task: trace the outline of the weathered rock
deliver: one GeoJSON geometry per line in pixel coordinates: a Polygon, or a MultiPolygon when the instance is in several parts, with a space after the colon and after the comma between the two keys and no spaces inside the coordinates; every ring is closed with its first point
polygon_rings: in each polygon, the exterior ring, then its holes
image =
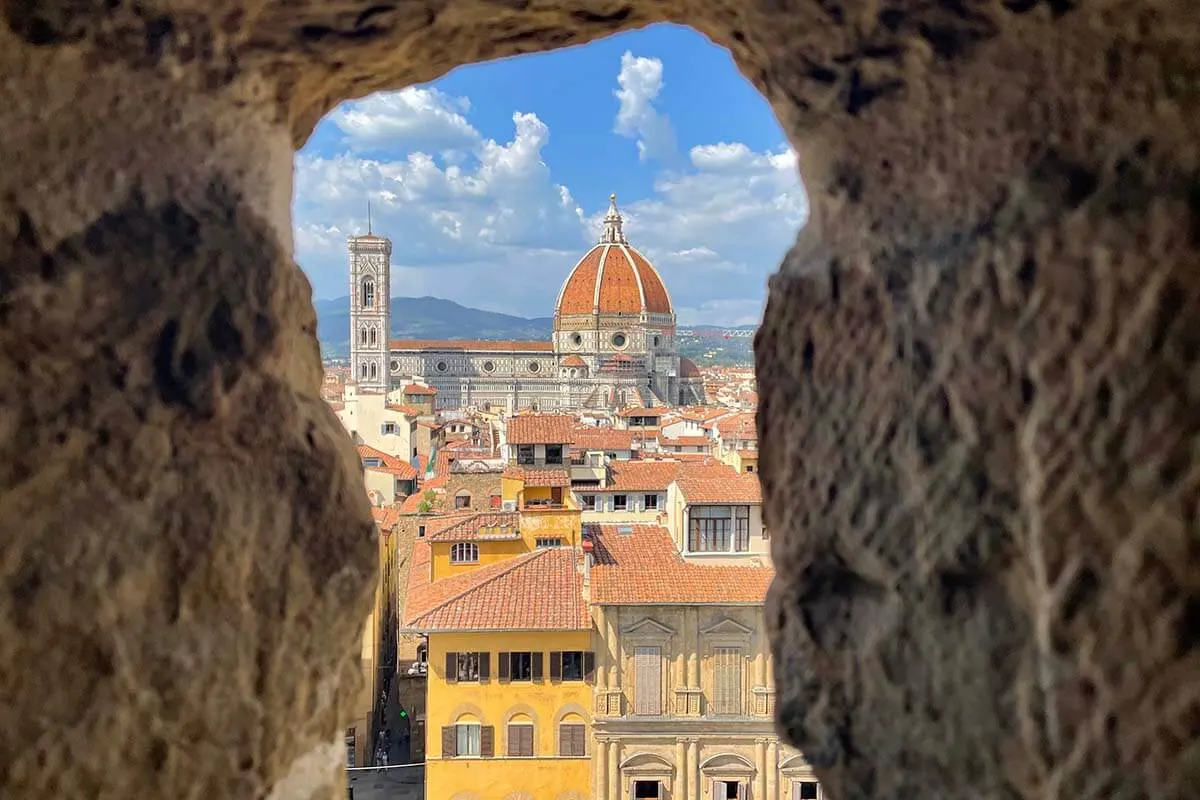
{"type": "Polygon", "coordinates": [[[338,101],[434,78],[463,63],[570,44],[663,19],[689,23],[725,46],[768,99],[800,152],[815,217],[774,282],[759,346],[763,482],[780,575],[772,600],[781,729],[814,759],[832,797],[1195,797],[1200,774],[1196,755],[1200,560],[1195,519],[1200,261],[1200,20],[1187,0],[884,2],[823,0],[530,2],[467,0],[391,4],[313,0],[12,3],[0,6],[0,579],[0,783],[5,797],[328,796],[335,788],[345,703],[357,681],[354,653],[375,567],[371,525],[350,445],[318,397],[319,366],[307,283],[290,259],[290,151],[338,101]]]}

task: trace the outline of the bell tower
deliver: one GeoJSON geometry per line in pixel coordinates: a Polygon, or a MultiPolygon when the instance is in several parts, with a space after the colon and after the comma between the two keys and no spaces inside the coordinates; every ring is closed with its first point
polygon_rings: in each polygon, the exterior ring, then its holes
{"type": "Polygon", "coordinates": [[[368,234],[361,236],[350,237],[348,241],[350,285],[350,307],[351,360],[352,378],[360,389],[387,391],[390,387],[389,369],[390,355],[390,259],[393,245],[389,239],[372,233],[368,211],[368,234]]]}

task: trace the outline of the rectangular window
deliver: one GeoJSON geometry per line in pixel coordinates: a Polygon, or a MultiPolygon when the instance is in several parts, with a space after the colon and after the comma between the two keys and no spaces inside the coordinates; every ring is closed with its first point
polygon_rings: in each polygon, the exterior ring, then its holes
{"type": "Polygon", "coordinates": [[[459,510],[466,509],[470,507],[471,498],[470,495],[457,495],[455,498],[455,508],[459,510]]]}
{"type": "Polygon", "coordinates": [[[594,676],[594,653],[590,651],[555,651],[550,653],[550,680],[555,681],[592,681],[594,676]]]}
{"type": "Polygon", "coordinates": [[[662,678],[661,671],[662,663],[661,648],[654,646],[636,646],[634,653],[634,714],[656,716],[662,714],[662,678]]]}
{"type": "Polygon", "coordinates": [[[561,444],[545,445],[545,463],[548,465],[563,465],[563,447],[561,444]]]}
{"type": "Polygon", "coordinates": [[[792,796],[791,800],[821,800],[821,795],[819,783],[815,781],[792,781],[792,796]]]}
{"type": "Polygon", "coordinates": [[[714,800],[746,800],[747,794],[747,784],[737,781],[715,780],[713,794],[714,800]]]}
{"type": "Polygon", "coordinates": [[[581,508],[585,511],[592,511],[596,510],[596,496],[591,494],[580,495],[581,508]]]}
{"type": "Polygon", "coordinates": [[[479,756],[481,752],[481,726],[477,723],[463,723],[456,725],[456,744],[455,755],[460,757],[465,756],[479,756]]]}
{"type": "Polygon", "coordinates": [[[586,747],[586,728],[585,724],[564,723],[559,726],[559,755],[565,757],[583,757],[587,756],[586,747]]]}
{"type": "Polygon", "coordinates": [[[500,678],[515,681],[532,681],[532,672],[533,652],[511,652],[509,653],[501,653],[499,661],[500,669],[500,678]]]}
{"type": "Polygon", "coordinates": [[[745,468],[746,473],[751,474],[755,472],[755,468],[754,465],[746,465],[746,470],[745,468]]]}
{"type": "Polygon", "coordinates": [[[347,767],[352,768],[356,766],[356,728],[346,728],[345,742],[347,749],[347,767]]]}
{"type": "Polygon", "coordinates": [[[507,727],[508,744],[507,755],[511,757],[532,757],[534,753],[534,742],[533,738],[534,728],[532,724],[524,723],[511,723],[507,727]]]}
{"type": "Polygon", "coordinates": [[[712,697],[712,710],[715,715],[739,715],[743,713],[742,698],[742,674],[743,660],[741,650],[737,648],[717,647],[714,651],[714,683],[712,697]]]}
{"type": "Polygon", "coordinates": [[[396,427],[395,423],[391,422],[383,423],[382,430],[383,434],[396,434],[396,427]]]}
{"type": "Polygon", "coordinates": [[[659,781],[643,780],[637,780],[633,782],[633,793],[632,795],[635,800],[660,800],[663,798],[662,789],[662,785],[659,781]]]}
{"type": "Polygon", "coordinates": [[[452,564],[477,563],[479,559],[478,545],[472,542],[459,542],[452,545],[450,556],[450,560],[452,564]]]}
{"type": "Polygon", "coordinates": [[[745,506],[739,506],[734,508],[734,518],[735,522],[734,537],[734,548],[735,552],[745,552],[749,551],[749,543],[750,539],[749,528],[749,507],[745,506]]]}
{"type": "Polygon", "coordinates": [[[488,680],[490,671],[490,653],[484,652],[447,652],[445,676],[448,682],[476,682],[488,680]]]}
{"type": "Polygon", "coordinates": [[[627,510],[628,504],[628,497],[624,494],[613,494],[613,507],[614,511],[623,511],[627,510]]]}
{"type": "Polygon", "coordinates": [[[646,510],[657,510],[659,497],[657,494],[646,494],[644,497],[644,506],[646,510]]]}
{"type": "Polygon", "coordinates": [[[536,548],[553,548],[565,546],[565,541],[563,538],[553,537],[539,537],[535,539],[535,544],[536,548]]]}
{"type": "Polygon", "coordinates": [[[377,468],[382,466],[382,460],[376,457],[368,457],[362,459],[364,467],[372,467],[377,468]]]}
{"type": "Polygon", "coordinates": [[[418,538],[424,538],[426,531],[426,526],[422,525],[418,526],[417,534],[418,538]]]}
{"type": "Polygon", "coordinates": [[[732,508],[728,506],[698,506],[690,509],[688,549],[691,552],[729,552],[732,538],[732,508]]]}
{"type": "Polygon", "coordinates": [[[517,450],[517,463],[523,465],[533,465],[535,462],[535,449],[533,445],[518,445],[517,450]]]}
{"type": "Polygon", "coordinates": [[[501,495],[497,494],[489,495],[489,507],[492,509],[499,509],[502,504],[502,499],[501,495]]]}

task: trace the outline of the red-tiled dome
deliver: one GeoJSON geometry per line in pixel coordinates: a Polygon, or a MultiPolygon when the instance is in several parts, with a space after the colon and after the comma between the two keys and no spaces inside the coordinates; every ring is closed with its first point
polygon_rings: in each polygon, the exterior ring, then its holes
{"type": "Polygon", "coordinates": [[[629,245],[622,231],[622,219],[616,208],[614,195],[604,222],[604,232],[600,243],[595,246],[580,260],[564,282],[556,308],[557,315],[606,314],[673,313],[669,295],[657,271],[645,256],[629,245]]]}
{"type": "Polygon", "coordinates": [[[696,378],[701,377],[701,373],[694,361],[685,357],[680,357],[680,377],[685,378],[696,378]]]}

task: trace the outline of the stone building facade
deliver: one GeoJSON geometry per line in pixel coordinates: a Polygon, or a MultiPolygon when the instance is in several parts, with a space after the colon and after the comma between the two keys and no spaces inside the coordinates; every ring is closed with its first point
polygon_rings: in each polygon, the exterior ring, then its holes
{"type": "MultiPolygon", "coordinates": [[[[437,408],[558,409],[694,404],[704,401],[703,383],[695,363],[678,355],[675,314],[666,286],[649,260],[628,242],[613,194],[599,242],[583,256],[564,281],[555,308],[551,342],[443,340],[392,340],[387,360],[388,380],[395,385],[417,379],[437,390],[437,408]]],[[[389,316],[386,298],[381,300],[374,287],[385,285],[391,259],[380,254],[390,253],[390,242],[373,235],[350,238],[351,306],[351,362],[359,380],[383,381],[377,330],[388,330],[389,316]]]]}
{"type": "Polygon", "coordinates": [[[688,564],[677,558],[669,532],[655,525],[587,525],[594,549],[590,583],[590,608],[598,642],[592,758],[593,799],[653,798],[676,800],[818,800],[822,791],[812,769],[799,752],[781,742],[774,729],[775,691],[762,597],[771,569],[688,564]],[[711,581],[715,569],[723,579],[711,581]]]}

